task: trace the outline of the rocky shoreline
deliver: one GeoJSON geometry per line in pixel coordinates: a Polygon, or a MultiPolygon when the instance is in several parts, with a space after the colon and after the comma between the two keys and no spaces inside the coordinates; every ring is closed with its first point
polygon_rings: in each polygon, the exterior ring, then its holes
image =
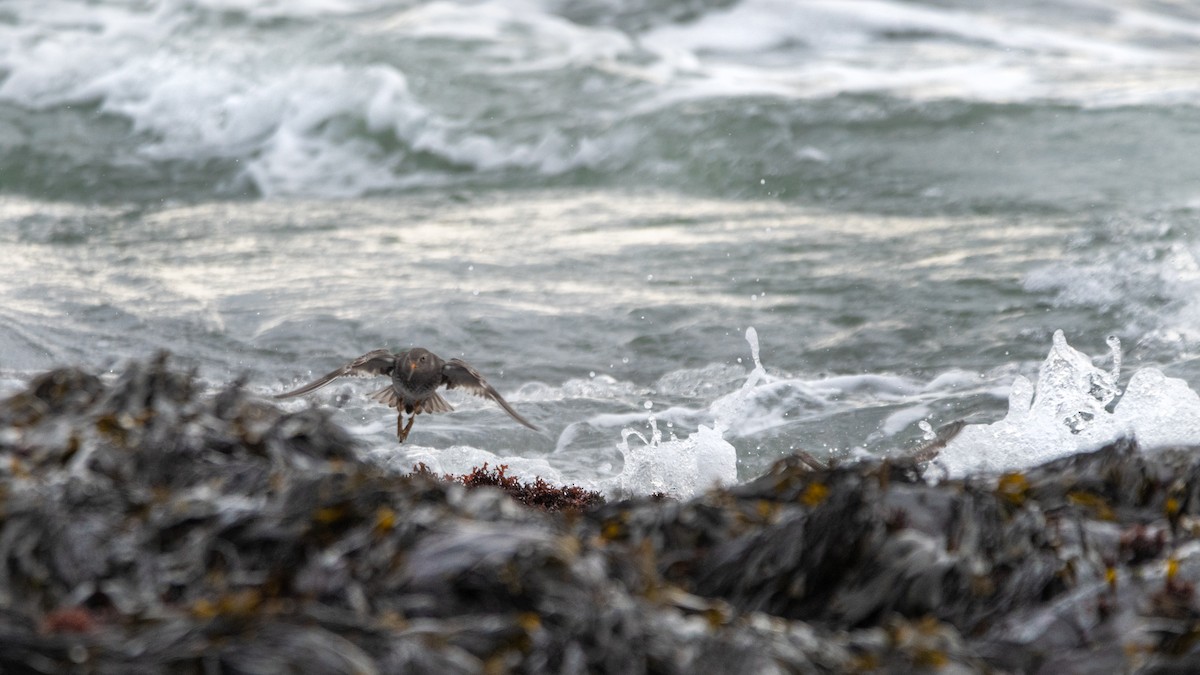
{"type": "MultiPolygon", "coordinates": [[[[522,505],[499,489],[472,487],[423,472],[397,476],[357,457],[351,437],[316,409],[287,414],[235,384],[212,394],[163,357],[129,365],[112,381],[74,368],[48,372],[0,404],[0,673],[465,673],[492,672],[731,673],[810,672],[1186,672],[1200,670],[1200,545],[1200,456],[1191,448],[1142,453],[1131,440],[1017,473],[928,483],[922,474],[936,449],[910,459],[824,468],[800,456],[784,459],[758,479],[685,502],[648,498],[608,503],[586,497],[557,510],[522,505]]],[[[478,480],[543,495],[558,488],[480,467],[478,480]]]]}

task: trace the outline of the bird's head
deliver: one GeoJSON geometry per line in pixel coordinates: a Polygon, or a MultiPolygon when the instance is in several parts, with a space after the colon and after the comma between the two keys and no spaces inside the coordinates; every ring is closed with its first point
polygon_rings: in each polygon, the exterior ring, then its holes
{"type": "Polygon", "coordinates": [[[427,350],[420,348],[416,348],[409,351],[406,357],[403,366],[410,376],[419,370],[423,371],[428,370],[435,366],[434,362],[436,358],[432,353],[427,350]]]}

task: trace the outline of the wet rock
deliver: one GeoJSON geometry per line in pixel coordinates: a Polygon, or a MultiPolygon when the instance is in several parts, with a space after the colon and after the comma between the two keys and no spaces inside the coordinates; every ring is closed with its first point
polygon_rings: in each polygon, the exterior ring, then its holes
{"type": "Polygon", "coordinates": [[[103,379],[71,368],[45,373],[0,406],[0,672],[188,673],[763,672],[1180,672],[1200,663],[1200,544],[1200,459],[1190,448],[1147,454],[1128,441],[1021,472],[929,484],[923,475],[937,448],[914,458],[829,467],[804,456],[785,458],[756,480],[686,501],[646,498],[610,503],[486,466],[454,481],[421,473],[398,476],[360,459],[351,437],[316,409],[286,414],[234,384],[212,394],[162,356],[103,379]]]}

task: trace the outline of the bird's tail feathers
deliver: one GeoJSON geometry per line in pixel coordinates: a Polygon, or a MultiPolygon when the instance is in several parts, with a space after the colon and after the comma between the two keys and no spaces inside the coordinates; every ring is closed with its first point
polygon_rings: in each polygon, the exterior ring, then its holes
{"type": "MultiPolygon", "coordinates": [[[[399,410],[403,410],[406,404],[404,399],[396,392],[393,386],[390,384],[368,395],[370,399],[399,410]]],[[[420,402],[415,408],[416,412],[435,413],[448,413],[454,410],[453,406],[438,393],[434,393],[427,398],[420,402]]]]}
{"type": "Polygon", "coordinates": [[[430,397],[423,402],[421,408],[424,412],[435,413],[446,413],[454,410],[453,406],[448,402],[438,393],[433,393],[430,397]]]}
{"type": "Polygon", "coordinates": [[[399,409],[401,402],[400,398],[390,383],[388,385],[374,392],[368,394],[368,398],[390,407],[399,409]]]}

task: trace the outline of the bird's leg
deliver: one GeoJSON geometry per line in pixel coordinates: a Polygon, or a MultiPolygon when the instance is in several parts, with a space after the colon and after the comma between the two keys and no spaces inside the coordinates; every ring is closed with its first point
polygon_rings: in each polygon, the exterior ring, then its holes
{"type": "Polygon", "coordinates": [[[415,420],[415,413],[410,416],[406,425],[402,426],[403,418],[403,412],[398,413],[397,424],[397,434],[399,443],[403,443],[406,439],[412,427],[415,420]]]}

